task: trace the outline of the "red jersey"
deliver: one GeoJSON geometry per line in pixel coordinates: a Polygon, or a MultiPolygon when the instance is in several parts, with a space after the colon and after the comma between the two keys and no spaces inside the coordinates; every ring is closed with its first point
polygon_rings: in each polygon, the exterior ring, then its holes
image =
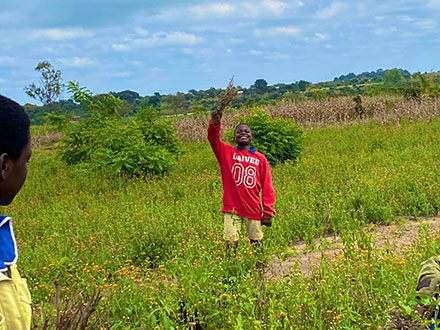
{"type": "Polygon", "coordinates": [[[219,163],[221,171],[223,188],[223,207],[222,212],[229,213],[235,213],[239,216],[255,220],[261,220],[262,217],[269,218],[275,215],[274,207],[275,201],[275,193],[272,182],[270,167],[264,155],[258,152],[237,149],[237,148],[223,142],[220,138],[220,133],[221,123],[215,124],[211,120],[208,129],[208,139],[214,153],[219,163]],[[261,203],[260,200],[260,191],[261,193],[261,203]]]}

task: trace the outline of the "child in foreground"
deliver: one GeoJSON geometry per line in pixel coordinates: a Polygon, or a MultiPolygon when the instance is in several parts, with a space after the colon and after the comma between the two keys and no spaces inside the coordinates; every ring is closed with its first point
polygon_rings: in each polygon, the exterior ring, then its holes
{"type": "Polygon", "coordinates": [[[249,126],[240,123],[236,128],[234,134],[234,139],[237,144],[236,148],[220,140],[222,111],[216,110],[211,113],[208,131],[208,140],[220,166],[223,186],[223,196],[224,230],[223,235],[228,247],[233,247],[235,254],[238,244],[241,223],[245,223],[249,240],[255,245],[260,245],[263,238],[262,225],[271,226],[271,219],[274,215],[275,193],[272,182],[270,167],[264,155],[254,150],[250,145],[253,138],[249,126]]]}
{"type": "MultiPolygon", "coordinates": [[[[30,124],[29,119],[21,106],[12,100],[0,95],[0,205],[5,206],[10,204],[25,182],[27,171],[27,164],[31,155],[30,134],[29,130],[30,124]]],[[[19,330],[30,329],[31,321],[31,303],[30,294],[25,280],[21,278],[16,266],[18,255],[11,217],[0,215],[0,329],[19,330]]]]}

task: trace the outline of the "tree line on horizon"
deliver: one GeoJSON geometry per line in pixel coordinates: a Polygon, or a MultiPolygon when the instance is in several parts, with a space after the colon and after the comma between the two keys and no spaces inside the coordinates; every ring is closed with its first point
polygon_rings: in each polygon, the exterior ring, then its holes
{"type": "MultiPolygon", "coordinates": [[[[272,104],[281,99],[287,100],[322,99],[340,96],[372,95],[387,94],[391,93],[413,98],[419,97],[424,93],[435,97],[439,94],[440,72],[430,73],[411,73],[406,70],[396,68],[387,70],[377,69],[379,70],[357,74],[351,73],[337,77],[330,81],[312,83],[304,80],[300,80],[290,84],[280,83],[269,85],[265,79],[259,78],[248,88],[237,86],[240,91],[240,96],[233,100],[231,108],[252,107],[259,105],[272,104]]],[[[161,94],[157,92],[152,95],[142,96],[136,91],[127,90],[107,93],[121,100],[120,111],[122,116],[131,116],[141,109],[149,107],[154,108],[160,116],[186,114],[190,113],[203,114],[215,109],[225,89],[212,87],[206,90],[189,89],[186,93],[180,92],[173,94],[161,94]]],[[[41,101],[44,105],[40,106],[28,103],[23,105],[31,120],[32,124],[43,124],[47,114],[56,113],[72,117],[83,118],[88,116],[88,112],[71,98],[66,100],[57,100],[53,97],[52,102],[47,100],[47,95],[41,95],[43,88],[36,87],[34,83],[24,88],[25,92],[30,96],[41,101]]],[[[62,84],[60,71],[55,70],[49,62],[40,62],[36,69],[42,73],[43,78],[49,74],[51,70],[53,76],[58,76],[60,86],[62,84]]],[[[44,88],[49,88],[52,81],[44,88]]]]}

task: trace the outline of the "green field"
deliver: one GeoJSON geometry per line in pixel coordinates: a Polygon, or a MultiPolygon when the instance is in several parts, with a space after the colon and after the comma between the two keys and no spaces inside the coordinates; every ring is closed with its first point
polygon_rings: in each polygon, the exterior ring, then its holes
{"type": "Polygon", "coordinates": [[[34,149],[27,182],[13,204],[0,212],[13,217],[20,252],[19,267],[29,283],[35,307],[42,307],[45,314],[53,315],[54,279],[58,278],[65,295],[75,295],[82,290],[90,293],[95,287],[102,288],[104,297],[94,315],[100,327],[116,329],[190,329],[197,320],[204,329],[374,329],[386,322],[390,309],[412,304],[420,261],[437,253],[440,246],[440,235],[421,226],[420,236],[407,252],[373,248],[373,237],[361,229],[363,225],[389,223],[400,216],[436,215],[440,207],[440,119],[426,123],[403,122],[398,125],[369,124],[306,130],[305,149],[297,164],[290,163],[273,168],[272,173],[277,196],[277,215],[271,228],[265,228],[264,256],[253,250],[248,241],[241,240],[237,257],[228,260],[222,239],[221,182],[218,166],[207,142],[185,144],[186,151],[172,171],[162,177],[124,178],[107,177],[64,164],[57,156],[57,143],[47,144],[34,149]],[[339,232],[347,248],[331,262],[324,262],[307,278],[294,268],[291,274],[278,280],[269,280],[261,269],[259,259],[269,264],[273,255],[292,256],[295,252],[290,246],[303,239],[313,248],[314,238],[333,232],[339,232]]]}

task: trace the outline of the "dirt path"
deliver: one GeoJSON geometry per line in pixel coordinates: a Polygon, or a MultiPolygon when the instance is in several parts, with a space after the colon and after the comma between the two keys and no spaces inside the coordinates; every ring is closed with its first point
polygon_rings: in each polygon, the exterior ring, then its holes
{"type": "MultiPolygon", "coordinates": [[[[316,250],[308,251],[307,246],[305,242],[298,242],[292,246],[292,250],[297,252],[295,255],[286,259],[275,256],[269,266],[266,274],[269,279],[276,280],[287,274],[291,273],[293,265],[298,264],[298,268],[305,276],[309,276],[314,266],[319,266],[321,258],[331,258],[343,252],[344,246],[341,239],[338,235],[328,235],[315,241],[316,250]]],[[[365,230],[374,234],[375,238],[374,246],[378,248],[383,248],[388,244],[395,251],[403,251],[409,247],[417,237],[421,225],[426,225],[432,230],[436,230],[440,231],[440,217],[421,217],[417,219],[410,217],[404,217],[402,221],[394,223],[390,225],[376,225],[366,226],[365,230]]]]}

